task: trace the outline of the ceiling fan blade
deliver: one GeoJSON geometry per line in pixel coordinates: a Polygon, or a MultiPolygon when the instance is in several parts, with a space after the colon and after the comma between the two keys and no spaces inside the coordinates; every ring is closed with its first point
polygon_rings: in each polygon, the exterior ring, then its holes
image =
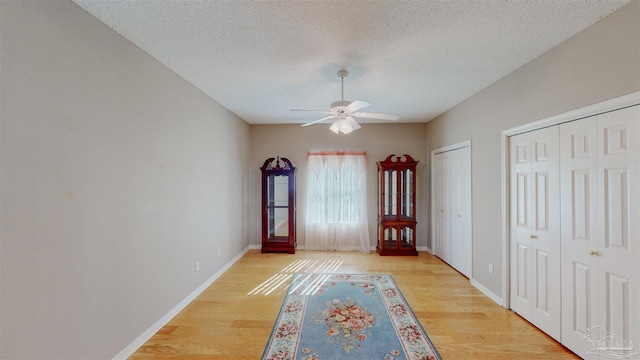
{"type": "Polygon", "coordinates": [[[347,113],[351,113],[371,105],[371,104],[365,101],[357,100],[355,100],[345,107],[344,111],[347,113]]]}
{"type": "Polygon", "coordinates": [[[357,112],[350,115],[352,115],[358,117],[368,118],[373,119],[377,119],[395,121],[399,120],[400,117],[397,115],[387,114],[377,113],[357,112]]]}
{"type": "Polygon", "coordinates": [[[337,117],[339,115],[333,115],[329,116],[316,120],[300,125],[302,126],[309,126],[322,121],[333,118],[337,117]]]}

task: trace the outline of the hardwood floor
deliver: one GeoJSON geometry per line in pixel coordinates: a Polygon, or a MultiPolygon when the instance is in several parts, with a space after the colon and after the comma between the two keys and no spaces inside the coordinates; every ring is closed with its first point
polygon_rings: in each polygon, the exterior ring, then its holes
{"type": "Polygon", "coordinates": [[[471,285],[467,279],[436,257],[421,251],[418,257],[380,257],[376,253],[299,251],[295,254],[261,254],[259,250],[250,250],[235,264],[180,313],[132,355],[129,359],[260,359],[281,305],[292,274],[298,272],[390,273],[443,359],[580,359],[567,349],[509,310],[502,308],[471,285]]]}

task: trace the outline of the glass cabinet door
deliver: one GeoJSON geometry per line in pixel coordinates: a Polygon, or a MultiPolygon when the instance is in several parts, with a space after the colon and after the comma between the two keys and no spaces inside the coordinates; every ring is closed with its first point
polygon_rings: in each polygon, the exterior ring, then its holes
{"type": "Polygon", "coordinates": [[[268,226],[268,236],[271,241],[288,241],[289,227],[288,219],[289,217],[288,194],[289,196],[288,185],[289,180],[287,175],[270,175],[268,179],[267,200],[268,226]]]}
{"type": "Polygon", "coordinates": [[[404,227],[399,230],[399,247],[403,249],[410,249],[414,247],[414,230],[412,227],[406,226],[408,227],[404,227]]]}
{"type": "Polygon", "coordinates": [[[406,169],[401,172],[402,174],[402,198],[401,202],[402,206],[402,218],[408,219],[413,217],[413,183],[412,185],[413,177],[413,171],[410,169],[406,169]]]}
{"type": "Polygon", "coordinates": [[[394,228],[388,227],[390,228],[383,228],[382,239],[385,248],[394,248],[396,247],[397,237],[397,232],[394,228]]]}
{"type": "Polygon", "coordinates": [[[405,250],[414,248],[414,230],[413,226],[409,225],[400,228],[390,227],[381,226],[380,233],[380,239],[383,243],[383,249],[403,249],[405,250]]]}
{"type": "Polygon", "coordinates": [[[395,218],[397,215],[397,196],[398,192],[397,171],[393,170],[388,170],[384,172],[385,180],[384,182],[385,186],[385,199],[384,218],[395,218]]]}

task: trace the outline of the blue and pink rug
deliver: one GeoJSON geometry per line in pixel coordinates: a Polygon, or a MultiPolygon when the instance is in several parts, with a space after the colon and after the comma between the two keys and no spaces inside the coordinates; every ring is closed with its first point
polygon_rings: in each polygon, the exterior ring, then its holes
{"type": "Polygon", "coordinates": [[[262,360],[279,360],[294,359],[301,360],[374,359],[394,360],[399,359],[424,360],[436,360],[441,358],[390,275],[355,274],[312,274],[296,274],[293,278],[263,355],[262,360]]]}

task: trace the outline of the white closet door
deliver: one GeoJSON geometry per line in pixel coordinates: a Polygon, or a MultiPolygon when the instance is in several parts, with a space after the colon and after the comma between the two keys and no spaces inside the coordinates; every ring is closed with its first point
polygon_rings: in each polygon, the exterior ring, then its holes
{"type": "Polygon", "coordinates": [[[439,153],[433,155],[433,208],[434,213],[433,234],[436,255],[467,277],[471,277],[472,265],[472,251],[471,228],[472,217],[471,206],[471,185],[470,146],[459,148],[439,153]]]}
{"type": "Polygon", "coordinates": [[[559,132],[557,126],[511,137],[511,208],[512,230],[511,259],[512,263],[511,306],[515,311],[554,338],[559,340],[561,335],[560,254],[559,152],[559,132]]]}
{"type": "Polygon", "coordinates": [[[612,357],[627,358],[631,354],[640,352],[640,254],[639,207],[640,189],[639,162],[640,117],[639,106],[628,108],[561,125],[562,199],[562,242],[563,264],[562,273],[564,306],[562,343],[580,356],[608,358],[612,357]]]}

